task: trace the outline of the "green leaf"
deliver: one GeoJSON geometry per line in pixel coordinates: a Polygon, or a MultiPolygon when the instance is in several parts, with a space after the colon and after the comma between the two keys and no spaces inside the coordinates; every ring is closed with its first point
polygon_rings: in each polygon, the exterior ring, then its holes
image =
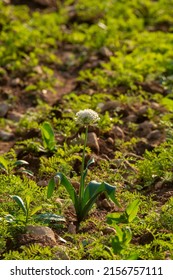
{"type": "Polygon", "coordinates": [[[123,213],[111,213],[107,215],[107,222],[108,224],[117,223],[115,224],[124,223],[128,223],[128,221],[126,215],[123,213]]]}
{"type": "Polygon", "coordinates": [[[60,181],[59,183],[63,185],[66,189],[69,194],[70,197],[73,203],[76,210],[78,210],[79,205],[78,202],[78,198],[74,188],[70,182],[67,178],[63,173],[57,173],[56,175],[57,179],[58,177],[60,181]]]}
{"type": "Polygon", "coordinates": [[[52,195],[55,187],[56,185],[56,183],[54,177],[50,179],[48,185],[47,194],[47,198],[51,198],[52,195]]]}
{"type": "Polygon", "coordinates": [[[39,206],[34,207],[31,212],[30,215],[31,216],[32,216],[36,213],[42,209],[42,206],[39,205],[39,206]]]}
{"type": "Polygon", "coordinates": [[[115,197],[115,195],[116,187],[109,184],[105,182],[99,183],[96,181],[91,181],[87,186],[85,190],[84,195],[83,204],[86,204],[93,196],[98,195],[103,192],[106,192],[109,197],[115,204],[119,205],[115,197]]]}
{"type": "Polygon", "coordinates": [[[47,198],[50,198],[52,196],[54,189],[56,185],[56,183],[55,181],[59,180],[59,184],[62,184],[66,189],[69,194],[70,197],[77,212],[78,210],[79,205],[78,200],[78,198],[74,188],[70,182],[65,175],[61,173],[57,173],[54,178],[53,178],[49,181],[47,193],[47,198]]]}
{"type": "Polygon", "coordinates": [[[29,195],[26,195],[25,199],[26,203],[26,207],[28,213],[30,205],[31,197],[29,195]]]}
{"type": "Polygon", "coordinates": [[[95,163],[95,162],[94,158],[91,158],[87,163],[87,167],[86,165],[87,169],[91,164],[95,163]]]}
{"type": "Polygon", "coordinates": [[[0,168],[4,170],[4,171],[8,171],[8,164],[7,160],[4,159],[4,157],[0,156],[0,168]]]}
{"type": "Polygon", "coordinates": [[[26,216],[27,214],[27,210],[23,201],[22,198],[16,195],[14,195],[10,197],[12,197],[12,198],[18,205],[23,211],[26,216]]]}
{"type": "Polygon", "coordinates": [[[83,187],[85,184],[85,178],[86,178],[89,166],[95,162],[94,158],[91,158],[88,162],[86,167],[82,175],[82,181],[83,187]]]}
{"type": "Polygon", "coordinates": [[[23,165],[28,165],[29,163],[27,161],[23,160],[17,160],[14,164],[14,166],[23,165]]]}
{"type": "Polygon", "coordinates": [[[128,222],[129,222],[133,221],[137,214],[139,207],[140,201],[138,199],[134,200],[132,203],[130,203],[126,209],[126,212],[128,216],[128,222]]]}
{"type": "Polygon", "coordinates": [[[48,223],[53,221],[54,222],[65,222],[65,218],[62,216],[51,213],[43,213],[38,215],[37,215],[35,219],[38,220],[46,222],[48,222],[48,223]]]}
{"type": "Polygon", "coordinates": [[[45,122],[41,125],[41,129],[43,144],[46,149],[53,150],[55,149],[55,142],[56,144],[55,139],[54,132],[50,123],[49,122],[45,122]]]}
{"type": "Polygon", "coordinates": [[[23,173],[29,175],[30,176],[34,176],[33,172],[29,170],[25,169],[19,171],[22,173],[23,175],[23,173]]]}
{"type": "Polygon", "coordinates": [[[132,233],[130,228],[129,227],[125,227],[127,228],[124,228],[123,237],[123,244],[126,246],[129,244],[132,238],[132,233]]]}
{"type": "Polygon", "coordinates": [[[14,222],[15,221],[15,217],[13,215],[9,214],[8,214],[5,216],[5,220],[10,223],[14,222]]]}
{"type": "Polygon", "coordinates": [[[124,233],[123,232],[119,226],[115,224],[114,224],[113,228],[114,227],[116,231],[116,235],[118,238],[119,242],[122,242],[123,240],[124,233]]]}
{"type": "Polygon", "coordinates": [[[101,192],[106,192],[107,194],[113,202],[119,205],[115,197],[115,192],[116,188],[113,186],[112,186],[105,182],[99,183],[95,181],[91,181],[87,186],[85,190],[84,195],[80,209],[79,213],[77,213],[77,216],[79,216],[81,221],[87,215],[89,211],[92,207],[96,200],[99,194],[103,193],[101,192]]]}

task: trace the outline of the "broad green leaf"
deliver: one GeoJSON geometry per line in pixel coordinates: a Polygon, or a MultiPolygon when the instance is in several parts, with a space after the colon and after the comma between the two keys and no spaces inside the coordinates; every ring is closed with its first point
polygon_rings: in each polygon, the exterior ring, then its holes
{"type": "Polygon", "coordinates": [[[55,139],[54,132],[50,123],[48,122],[44,122],[41,126],[41,130],[43,142],[43,144],[45,148],[50,150],[54,150],[55,146],[55,139]]]}
{"type": "Polygon", "coordinates": [[[8,213],[5,217],[5,219],[6,221],[11,223],[15,221],[15,217],[13,215],[9,214],[8,213]]]}
{"type": "Polygon", "coordinates": [[[4,171],[8,171],[8,164],[7,160],[4,160],[6,159],[2,156],[0,156],[0,168],[4,170],[4,171]]]}
{"type": "Polygon", "coordinates": [[[107,215],[107,222],[108,224],[117,223],[117,224],[122,223],[128,223],[128,221],[126,215],[123,213],[111,213],[107,215]]]}
{"type": "Polygon", "coordinates": [[[116,199],[115,196],[116,187],[113,186],[105,182],[99,183],[96,181],[91,181],[87,186],[85,190],[84,195],[83,204],[86,204],[94,195],[98,195],[97,196],[102,192],[106,192],[106,193],[113,202],[119,206],[119,204],[116,199]]]}
{"type": "Polygon", "coordinates": [[[123,242],[126,247],[130,242],[132,238],[132,233],[129,227],[127,227],[124,229],[123,236],[123,242]]]}
{"type": "Polygon", "coordinates": [[[89,211],[92,207],[96,200],[99,194],[103,193],[101,192],[106,192],[113,202],[119,205],[115,197],[115,192],[116,188],[104,182],[100,183],[99,183],[95,181],[91,181],[87,186],[85,190],[84,195],[82,202],[81,209],[79,213],[76,215],[79,215],[81,220],[81,217],[86,217],[89,211]]]}
{"type": "Polygon", "coordinates": [[[56,185],[54,177],[53,179],[52,177],[49,181],[48,185],[47,194],[47,198],[50,198],[52,196],[54,189],[56,185]]]}
{"type": "Polygon", "coordinates": [[[130,203],[126,209],[126,212],[128,216],[128,222],[129,222],[133,221],[137,214],[139,207],[140,201],[138,199],[134,200],[132,203],[130,203]]]}
{"type": "Polygon", "coordinates": [[[22,171],[20,172],[26,174],[30,176],[34,176],[33,172],[29,170],[25,169],[19,171],[22,171]]]}
{"type": "Polygon", "coordinates": [[[118,225],[114,224],[114,227],[116,231],[116,236],[117,236],[120,243],[124,240],[123,239],[124,233],[118,225]]]}
{"type": "Polygon", "coordinates": [[[27,161],[23,160],[17,160],[14,164],[14,166],[23,165],[28,165],[29,163],[27,161]]]}
{"type": "Polygon", "coordinates": [[[64,222],[65,220],[66,219],[62,216],[51,213],[43,213],[38,215],[37,215],[35,219],[38,220],[46,222],[53,222],[51,221],[58,222],[64,222]]]}
{"type": "Polygon", "coordinates": [[[23,211],[26,216],[27,214],[27,210],[23,201],[22,198],[16,195],[14,195],[10,197],[12,197],[12,198],[18,205],[23,211]]]}

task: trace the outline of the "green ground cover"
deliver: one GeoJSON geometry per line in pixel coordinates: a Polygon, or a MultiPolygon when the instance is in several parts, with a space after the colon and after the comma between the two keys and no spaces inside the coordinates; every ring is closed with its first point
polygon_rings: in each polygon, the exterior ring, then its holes
{"type": "Polygon", "coordinates": [[[173,90],[173,0],[146,1],[138,0],[124,1],[108,0],[102,1],[98,0],[58,1],[55,6],[43,7],[25,3],[16,5],[17,1],[12,1],[8,4],[0,0],[0,223],[0,259],[42,259],[137,259],[142,260],[173,259],[173,157],[172,153],[173,147],[173,90]],[[85,148],[85,158],[83,152],[85,140],[85,129],[76,122],[76,113],[86,109],[93,109],[99,116],[97,124],[87,124],[88,141],[85,148]],[[43,235],[40,239],[27,231],[30,225],[35,226],[49,227],[55,236],[56,242],[43,235]],[[80,190],[83,179],[88,187],[83,200],[80,190]],[[112,186],[116,186],[115,197],[112,196],[112,186]],[[91,197],[98,187],[98,196],[91,197]],[[80,217],[80,205],[83,211],[80,217]]]}

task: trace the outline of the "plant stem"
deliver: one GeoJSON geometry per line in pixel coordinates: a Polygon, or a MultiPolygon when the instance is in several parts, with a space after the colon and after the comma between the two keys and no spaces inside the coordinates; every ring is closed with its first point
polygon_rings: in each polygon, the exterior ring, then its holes
{"type": "Polygon", "coordinates": [[[79,203],[81,203],[84,192],[84,176],[85,160],[85,151],[87,142],[88,134],[88,126],[86,126],[85,134],[84,145],[82,157],[82,162],[81,177],[80,183],[79,196],[79,203]]]}

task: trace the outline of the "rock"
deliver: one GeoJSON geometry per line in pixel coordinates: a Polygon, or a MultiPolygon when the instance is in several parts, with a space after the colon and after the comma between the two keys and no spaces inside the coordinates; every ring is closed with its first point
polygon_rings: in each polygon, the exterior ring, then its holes
{"type": "Polygon", "coordinates": [[[118,126],[115,126],[110,132],[110,137],[111,135],[113,139],[115,139],[119,138],[120,139],[124,139],[125,137],[123,130],[118,126]]]}
{"type": "Polygon", "coordinates": [[[97,153],[99,153],[100,148],[99,147],[97,136],[94,132],[90,132],[88,133],[87,146],[88,146],[97,153]]]}
{"type": "Polygon", "coordinates": [[[155,141],[153,142],[160,140],[160,139],[162,136],[162,134],[160,130],[153,130],[152,133],[151,131],[147,137],[147,140],[152,142],[155,141]]]}
{"type": "Polygon", "coordinates": [[[10,84],[11,84],[12,87],[16,87],[22,84],[22,80],[19,78],[14,78],[16,79],[12,79],[10,84]]]}
{"type": "Polygon", "coordinates": [[[116,230],[115,229],[110,227],[107,227],[102,230],[102,231],[104,235],[110,234],[109,235],[114,233],[115,234],[116,234],[116,230]]]}
{"type": "Polygon", "coordinates": [[[148,143],[147,142],[145,139],[143,139],[138,142],[137,143],[135,148],[136,154],[142,156],[143,154],[146,150],[150,151],[153,150],[154,147],[148,143]]]}
{"type": "Polygon", "coordinates": [[[67,250],[65,246],[58,246],[58,249],[55,254],[55,259],[60,260],[69,260],[69,257],[67,253],[66,254],[66,250],[67,250]]]}
{"type": "Polygon", "coordinates": [[[138,115],[145,115],[146,114],[147,115],[149,107],[148,105],[144,105],[142,106],[141,106],[137,112],[138,115]]]}
{"type": "Polygon", "coordinates": [[[137,129],[135,134],[137,135],[135,136],[142,137],[147,137],[150,133],[153,128],[155,128],[155,125],[151,122],[146,120],[146,121],[143,122],[139,124],[138,129],[137,129]]]}
{"type": "Polygon", "coordinates": [[[12,133],[1,130],[0,133],[0,140],[5,141],[9,141],[14,140],[14,134],[12,133]]]}
{"type": "Polygon", "coordinates": [[[113,204],[110,202],[112,201],[110,201],[105,198],[103,200],[99,199],[96,201],[97,206],[101,208],[103,208],[107,210],[110,210],[112,208],[113,204]]]}
{"type": "Polygon", "coordinates": [[[100,54],[104,57],[108,57],[108,58],[114,54],[106,47],[104,45],[100,50],[100,54]]]}
{"type": "Polygon", "coordinates": [[[10,105],[6,103],[0,103],[0,117],[5,117],[7,113],[10,108],[10,105]]]}
{"type": "Polygon", "coordinates": [[[136,123],[137,121],[137,115],[133,114],[129,114],[126,118],[125,121],[128,122],[136,123]]]}
{"type": "Polygon", "coordinates": [[[23,116],[23,115],[17,112],[9,112],[7,115],[7,119],[9,119],[15,122],[19,122],[20,120],[23,116]]]}
{"type": "Polygon", "coordinates": [[[116,109],[120,107],[120,103],[117,101],[108,101],[102,106],[101,110],[101,114],[105,113],[107,111],[116,111],[116,109]]]}
{"type": "Polygon", "coordinates": [[[26,227],[27,233],[32,234],[32,236],[36,236],[36,237],[40,236],[38,237],[41,238],[39,239],[47,237],[45,238],[50,239],[50,241],[56,244],[56,240],[55,235],[52,229],[46,226],[45,227],[43,226],[37,226],[29,225],[26,227]]]}

